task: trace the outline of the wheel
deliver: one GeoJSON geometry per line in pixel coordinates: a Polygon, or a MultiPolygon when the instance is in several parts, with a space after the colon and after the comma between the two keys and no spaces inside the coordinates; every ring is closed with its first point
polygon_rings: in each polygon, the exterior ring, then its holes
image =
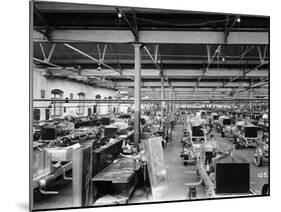
{"type": "Polygon", "coordinates": [[[36,141],[40,139],[41,138],[42,132],[40,131],[35,131],[33,135],[33,141],[36,141]]]}
{"type": "Polygon", "coordinates": [[[207,134],[211,133],[213,126],[211,125],[207,125],[206,123],[205,127],[206,131],[206,135],[209,135],[207,134]]]}
{"type": "Polygon", "coordinates": [[[234,147],[236,148],[234,149],[239,149],[240,148],[240,144],[238,143],[236,143],[234,147]]]}
{"type": "Polygon", "coordinates": [[[270,185],[266,184],[262,187],[262,191],[261,194],[265,196],[269,196],[269,186],[270,185]]]}
{"type": "Polygon", "coordinates": [[[65,147],[70,145],[71,141],[68,137],[65,137],[61,138],[60,142],[61,146],[65,147]]]}
{"type": "Polygon", "coordinates": [[[188,195],[188,199],[191,199],[196,198],[197,193],[196,188],[195,186],[190,186],[189,188],[188,195]]]}
{"type": "MultiPolygon", "coordinates": [[[[188,160],[188,155],[186,156],[184,156],[184,160],[188,160]]],[[[184,166],[187,166],[188,164],[188,162],[184,161],[184,166]]]]}
{"type": "Polygon", "coordinates": [[[202,180],[202,185],[205,186],[206,185],[204,180],[202,180]]]}
{"type": "Polygon", "coordinates": [[[262,165],[263,159],[261,155],[259,153],[259,149],[257,148],[255,149],[254,158],[254,164],[259,167],[262,165]]]}

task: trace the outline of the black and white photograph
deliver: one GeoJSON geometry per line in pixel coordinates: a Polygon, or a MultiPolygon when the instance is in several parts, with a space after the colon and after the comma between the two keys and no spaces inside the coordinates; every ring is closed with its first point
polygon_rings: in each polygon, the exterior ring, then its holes
{"type": "Polygon", "coordinates": [[[29,169],[30,179],[30,210],[35,211],[42,210],[69,209],[154,203],[205,201],[221,199],[270,196],[270,38],[270,16],[264,15],[199,11],[139,7],[93,4],[33,0],[29,2],[30,23],[29,53],[30,113],[29,169]]]}

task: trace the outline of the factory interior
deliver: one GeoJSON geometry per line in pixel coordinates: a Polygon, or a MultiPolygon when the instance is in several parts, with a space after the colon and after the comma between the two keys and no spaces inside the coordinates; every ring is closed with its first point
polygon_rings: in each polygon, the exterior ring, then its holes
{"type": "Polygon", "coordinates": [[[31,105],[31,139],[30,143],[31,157],[30,172],[31,201],[33,210],[132,204],[157,202],[182,201],[269,195],[269,48],[269,17],[265,16],[215,13],[110,6],[32,1],[30,5],[31,19],[30,74],[32,86],[31,105]]]}

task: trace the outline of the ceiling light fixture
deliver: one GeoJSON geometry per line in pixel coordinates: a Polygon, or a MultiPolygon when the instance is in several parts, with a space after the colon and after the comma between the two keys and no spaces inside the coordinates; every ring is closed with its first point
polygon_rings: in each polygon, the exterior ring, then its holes
{"type": "Polygon", "coordinates": [[[102,64],[98,63],[97,71],[101,71],[102,70],[101,65],[102,64]]]}
{"type": "Polygon", "coordinates": [[[122,18],[122,15],[119,11],[118,16],[118,18],[122,18]]]}
{"type": "Polygon", "coordinates": [[[237,20],[238,23],[242,22],[241,21],[240,17],[238,17],[237,20]]]}

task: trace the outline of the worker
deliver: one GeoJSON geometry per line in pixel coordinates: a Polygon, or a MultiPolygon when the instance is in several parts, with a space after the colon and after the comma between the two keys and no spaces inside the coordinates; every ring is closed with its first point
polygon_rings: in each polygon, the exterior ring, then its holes
{"type": "Polygon", "coordinates": [[[63,122],[64,125],[68,130],[70,134],[73,134],[74,132],[75,126],[73,122],[72,123],[73,118],[70,116],[66,116],[64,119],[64,124],[63,122]]]}
{"type": "Polygon", "coordinates": [[[210,139],[209,141],[205,143],[204,147],[206,159],[205,160],[205,165],[210,164],[211,164],[212,160],[212,158],[216,156],[217,149],[218,151],[217,145],[214,139],[214,135],[212,134],[210,135],[210,139]]]}

